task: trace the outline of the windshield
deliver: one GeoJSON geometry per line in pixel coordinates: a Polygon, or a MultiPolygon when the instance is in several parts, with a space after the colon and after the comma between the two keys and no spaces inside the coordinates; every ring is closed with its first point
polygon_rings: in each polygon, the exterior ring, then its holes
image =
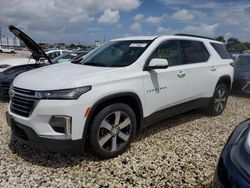
{"type": "Polygon", "coordinates": [[[81,60],[81,64],[92,66],[113,67],[124,67],[130,65],[136,61],[142,54],[151,43],[153,41],[136,40],[138,41],[132,40],[134,41],[112,41],[108,42],[91,53],[81,60]]]}
{"type": "Polygon", "coordinates": [[[238,58],[236,60],[236,64],[235,65],[239,67],[250,67],[250,55],[248,56],[238,56],[238,58]]]}
{"type": "Polygon", "coordinates": [[[78,55],[79,54],[73,53],[65,53],[67,54],[63,54],[59,56],[52,60],[53,64],[60,63],[66,63],[70,61],[78,55]]]}

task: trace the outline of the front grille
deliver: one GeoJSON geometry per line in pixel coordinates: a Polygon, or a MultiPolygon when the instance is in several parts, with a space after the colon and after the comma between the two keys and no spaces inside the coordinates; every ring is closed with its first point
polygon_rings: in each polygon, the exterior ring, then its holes
{"type": "Polygon", "coordinates": [[[14,87],[13,86],[11,93],[12,91],[13,95],[11,98],[10,108],[11,112],[24,117],[29,117],[32,113],[35,106],[39,100],[39,98],[36,93],[35,91],[27,90],[14,87]]]}

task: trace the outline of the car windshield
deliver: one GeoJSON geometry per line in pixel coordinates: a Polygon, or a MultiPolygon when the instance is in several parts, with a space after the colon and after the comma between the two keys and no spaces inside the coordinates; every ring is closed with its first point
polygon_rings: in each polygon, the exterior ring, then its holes
{"type": "Polygon", "coordinates": [[[79,55],[76,53],[66,53],[64,54],[63,54],[59,56],[52,60],[53,64],[60,63],[66,63],[70,61],[77,56],[79,55]]]}
{"type": "Polygon", "coordinates": [[[250,55],[246,56],[240,55],[236,60],[236,66],[241,67],[250,67],[250,55]]]}
{"type": "Polygon", "coordinates": [[[145,40],[130,40],[128,41],[110,41],[98,48],[81,60],[80,64],[88,65],[91,66],[112,67],[124,67],[130,65],[136,61],[142,54],[151,43],[153,41],[145,40]]]}

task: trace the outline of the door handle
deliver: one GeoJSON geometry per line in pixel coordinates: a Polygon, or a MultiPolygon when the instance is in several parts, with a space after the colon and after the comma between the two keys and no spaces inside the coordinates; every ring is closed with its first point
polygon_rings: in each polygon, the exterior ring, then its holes
{"type": "Polygon", "coordinates": [[[183,71],[179,71],[177,75],[180,79],[181,78],[185,77],[186,73],[183,71]]]}
{"type": "Polygon", "coordinates": [[[216,71],[216,67],[214,66],[212,66],[210,70],[212,71],[216,71]]]}

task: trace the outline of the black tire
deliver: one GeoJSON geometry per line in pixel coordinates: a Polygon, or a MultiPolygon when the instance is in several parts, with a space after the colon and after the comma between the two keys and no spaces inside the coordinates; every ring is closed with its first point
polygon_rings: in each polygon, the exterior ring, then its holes
{"type": "Polygon", "coordinates": [[[93,121],[90,127],[89,135],[90,143],[90,147],[95,154],[100,158],[105,159],[115,157],[125,152],[131,143],[131,139],[135,136],[137,124],[135,114],[131,107],[126,104],[120,103],[115,103],[117,104],[112,104],[104,108],[95,116],[93,121]]]}
{"type": "Polygon", "coordinates": [[[228,89],[226,85],[221,83],[220,85],[220,83],[216,86],[213,97],[211,100],[209,107],[206,109],[206,113],[209,115],[213,116],[217,116],[222,114],[226,106],[229,93],[228,89]]]}

